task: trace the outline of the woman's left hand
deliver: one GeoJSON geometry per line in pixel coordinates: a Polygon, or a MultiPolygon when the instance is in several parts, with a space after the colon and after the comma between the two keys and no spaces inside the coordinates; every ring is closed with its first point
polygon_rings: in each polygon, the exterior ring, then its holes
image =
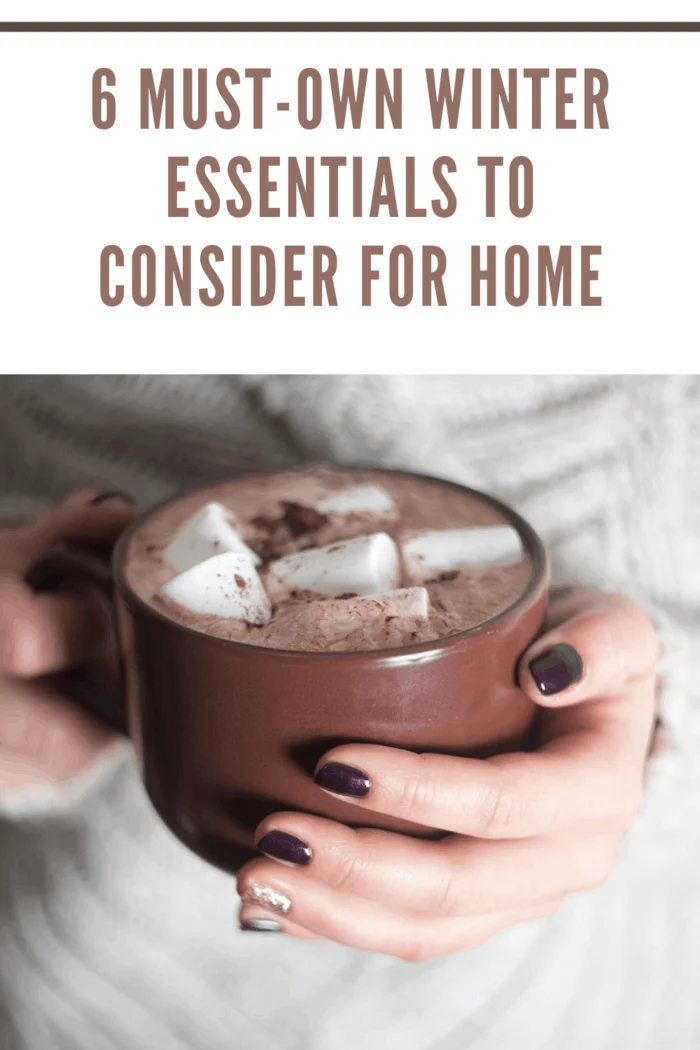
{"type": "Polygon", "coordinates": [[[553,913],[569,894],[599,886],[612,871],[620,838],[639,807],[654,716],[657,643],[653,627],[641,611],[626,598],[565,587],[550,605],[546,632],[521,659],[520,686],[542,709],[540,747],[535,753],[513,753],[482,760],[414,753],[376,745],[349,745],[332,749],[319,764],[316,781],[361,809],[392,815],[452,833],[440,841],[425,841],[374,829],[353,829],[320,817],[282,811],[262,821],[255,840],[264,857],[250,862],[239,872],[238,886],[243,902],[240,919],[244,929],[278,929],[298,937],[319,937],[417,962],[475,946],[504,928],[553,913]]]}

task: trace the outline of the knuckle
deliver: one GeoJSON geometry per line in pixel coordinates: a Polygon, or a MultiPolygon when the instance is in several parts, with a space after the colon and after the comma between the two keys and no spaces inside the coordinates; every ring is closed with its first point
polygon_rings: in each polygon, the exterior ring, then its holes
{"type": "Polygon", "coordinates": [[[420,814],[432,806],[435,796],[434,783],[428,778],[421,777],[419,773],[406,776],[402,781],[399,796],[397,800],[397,807],[398,815],[407,818],[420,819],[420,814]]]}
{"type": "Polygon", "coordinates": [[[434,907],[436,912],[443,915],[450,916],[470,910],[470,906],[473,902],[473,895],[468,886],[464,885],[464,880],[456,877],[454,872],[448,868],[439,874],[435,887],[434,907]]]}
{"type": "Polygon", "coordinates": [[[330,862],[328,883],[336,890],[353,892],[365,889],[367,885],[371,866],[367,860],[361,854],[348,852],[347,848],[342,851],[332,851],[329,855],[330,862]]]}
{"type": "Polygon", "coordinates": [[[345,834],[334,841],[328,842],[324,854],[323,880],[337,890],[362,894],[366,892],[371,883],[377,881],[378,874],[376,857],[382,846],[385,833],[371,828],[361,828],[356,830],[344,829],[345,834]]]}
{"type": "Polygon", "coordinates": [[[479,837],[488,838],[502,837],[512,831],[518,821],[519,815],[519,805],[516,796],[501,779],[497,779],[484,791],[477,805],[477,833],[479,837]]]}
{"type": "Polygon", "coordinates": [[[453,917],[481,914],[490,910],[487,899],[490,887],[489,874],[478,862],[470,864],[467,869],[463,864],[453,861],[447,863],[440,871],[434,873],[436,890],[433,910],[438,914],[453,917]]]}

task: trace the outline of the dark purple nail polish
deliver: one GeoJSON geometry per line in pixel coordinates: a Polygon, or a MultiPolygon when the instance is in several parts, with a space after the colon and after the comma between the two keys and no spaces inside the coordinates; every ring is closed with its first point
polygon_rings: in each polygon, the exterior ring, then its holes
{"type": "Polygon", "coordinates": [[[97,506],[111,499],[119,500],[133,506],[135,501],[128,495],[117,491],[107,491],[98,494],[90,501],[90,505],[97,506]]]}
{"type": "Polygon", "coordinates": [[[256,843],[258,850],[271,857],[296,865],[307,865],[311,860],[312,852],[309,846],[295,836],[281,831],[273,830],[265,835],[256,843]]]}
{"type": "Polygon", "coordinates": [[[315,775],[315,781],[318,786],[336,794],[360,798],[367,796],[371,788],[371,782],[365,773],[358,769],[347,765],[335,762],[330,762],[323,766],[315,775]]]}
{"type": "Polygon", "coordinates": [[[566,689],[580,680],[583,673],[583,662],[579,654],[572,646],[565,644],[559,644],[532,660],[529,666],[533,678],[540,692],[546,696],[558,693],[566,689]]]}
{"type": "Polygon", "coordinates": [[[279,922],[269,919],[245,919],[240,921],[240,928],[244,931],[271,932],[281,932],[281,926],[279,922]]]}

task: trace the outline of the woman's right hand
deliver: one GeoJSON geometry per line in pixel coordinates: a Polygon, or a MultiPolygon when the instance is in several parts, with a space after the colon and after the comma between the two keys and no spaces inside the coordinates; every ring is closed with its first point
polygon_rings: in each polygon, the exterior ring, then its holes
{"type": "Polygon", "coordinates": [[[82,772],[114,739],[116,734],[59,693],[46,677],[106,656],[112,636],[110,611],[103,593],[95,586],[81,583],[58,591],[36,593],[25,580],[28,570],[44,552],[61,543],[76,542],[108,548],[134,517],[129,503],[115,494],[101,495],[89,489],[75,492],[56,508],[12,526],[0,521],[0,794],[36,783],[61,781],[82,772]]]}

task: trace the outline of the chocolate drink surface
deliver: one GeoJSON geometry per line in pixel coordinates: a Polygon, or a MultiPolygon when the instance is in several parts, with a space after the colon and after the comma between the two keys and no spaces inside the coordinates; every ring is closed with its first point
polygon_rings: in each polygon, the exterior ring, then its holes
{"type": "Polygon", "coordinates": [[[402,647],[443,638],[480,625],[503,611],[520,597],[530,580],[533,568],[515,529],[497,508],[475,495],[419,477],[394,475],[379,471],[352,472],[327,467],[234,479],[182,498],[155,513],[130,542],[126,576],[136,593],[170,618],[198,631],[251,645],[298,651],[358,651],[402,647]],[[241,572],[243,555],[254,561],[254,572],[241,572]],[[201,567],[210,557],[228,552],[228,556],[201,567]],[[202,601],[203,589],[209,589],[209,601],[202,601]],[[220,602],[210,588],[218,585],[220,602]]]}
{"type": "Polygon", "coordinates": [[[535,708],[515,683],[518,659],[542,627],[547,595],[547,558],[535,532],[505,505],[459,485],[401,472],[326,468],[248,474],[177,498],[144,516],[123,536],[114,555],[118,620],[130,728],[148,795],[170,829],[201,857],[232,872],[252,853],[255,827],[264,816],[284,808],[311,812],[352,825],[373,826],[420,836],[434,836],[437,831],[364,810],[322,792],[313,782],[314,767],[330,747],[357,742],[476,757],[530,746],[535,708]]]}

